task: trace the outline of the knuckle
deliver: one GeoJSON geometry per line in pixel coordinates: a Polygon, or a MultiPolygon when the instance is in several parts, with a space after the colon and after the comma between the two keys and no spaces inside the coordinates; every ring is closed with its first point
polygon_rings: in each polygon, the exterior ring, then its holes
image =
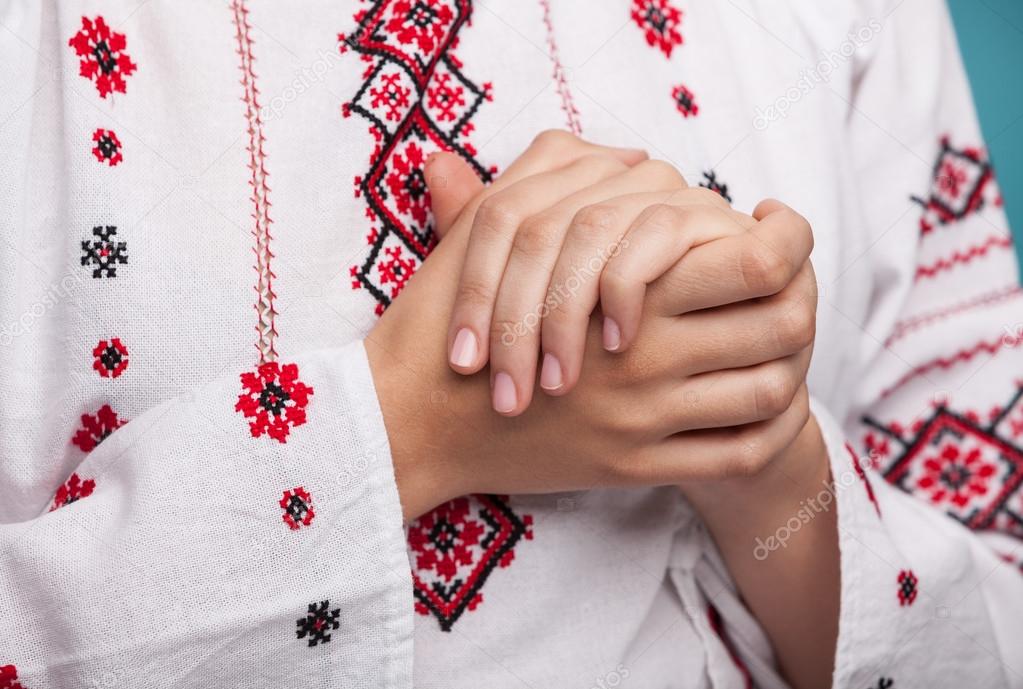
{"type": "Polygon", "coordinates": [[[501,358],[502,348],[511,347],[518,343],[520,339],[528,336],[530,332],[524,319],[512,319],[505,317],[495,318],[491,322],[490,330],[491,350],[491,357],[501,358]]]}
{"type": "Polygon", "coordinates": [[[666,161],[655,159],[649,159],[643,161],[636,166],[645,174],[649,174],[653,179],[664,182],[670,186],[683,188],[687,186],[684,176],[675,167],[666,161]]]}
{"type": "Polygon", "coordinates": [[[489,197],[481,202],[476,214],[471,233],[472,239],[487,241],[513,231],[519,221],[518,214],[508,201],[507,202],[500,194],[489,197]]]}
{"type": "Polygon", "coordinates": [[[789,408],[795,395],[797,388],[791,377],[780,371],[774,371],[761,374],[754,384],[754,403],[757,418],[761,420],[778,417],[789,408]]]}
{"type": "Polygon", "coordinates": [[[788,282],[789,268],[787,261],[782,255],[759,242],[747,242],[746,248],[741,255],[739,268],[740,274],[747,289],[758,295],[774,294],[782,290],[788,282]]]}
{"type": "Polygon", "coordinates": [[[523,222],[513,240],[513,249],[518,252],[530,257],[535,257],[546,254],[561,244],[562,227],[554,219],[540,215],[532,217],[523,222]]]}
{"type": "Polygon", "coordinates": [[[768,465],[772,457],[772,453],[761,433],[749,432],[740,435],[735,443],[729,470],[729,475],[733,477],[752,478],[761,473],[768,465]]]}
{"type": "Polygon", "coordinates": [[[571,224],[572,232],[585,236],[597,235],[616,225],[620,212],[614,204],[608,203],[599,203],[583,207],[576,213],[571,224]]]}
{"type": "Polygon", "coordinates": [[[730,208],[730,205],[722,195],[705,187],[698,186],[687,189],[685,193],[695,202],[724,209],[730,208]]]}
{"type": "Polygon", "coordinates": [[[671,236],[678,234],[683,229],[687,213],[686,209],[669,204],[657,203],[648,207],[646,216],[643,221],[644,231],[671,236]]]}
{"type": "Polygon", "coordinates": [[[779,340],[786,350],[799,351],[811,345],[815,337],[815,311],[809,304],[801,302],[787,306],[775,328],[779,340]]]}
{"type": "Polygon", "coordinates": [[[594,169],[599,173],[606,176],[623,172],[629,169],[627,165],[620,160],[606,153],[596,153],[582,156],[577,162],[578,166],[590,169],[594,169]]]}
{"type": "Polygon", "coordinates": [[[531,146],[544,151],[559,151],[580,141],[576,136],[564,130],[556,129],[549,129],[540,132],[534,138],[531,146]]]}

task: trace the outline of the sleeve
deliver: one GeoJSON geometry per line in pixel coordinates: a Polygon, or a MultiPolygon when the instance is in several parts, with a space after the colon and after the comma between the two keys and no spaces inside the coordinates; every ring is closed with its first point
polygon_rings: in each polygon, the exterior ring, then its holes
{"type": "Polygon", "coordinates": [[[411,584],[400,508],[383,421],[361,341],[345,347],[306,355],[292,365],[262,367],[257,374],[228,376],[153,409],[114,431],[85,458],[46,512],[31,520],[0,525],[0,687],[31,689],[97,686],[205,687],[247,686],[322,687],[351,684],[386,688],[411,686],[412,630],[411,584]],[[254,406],[288,397],[283,431],[254,406]],[[300,409],[317,423],[304,424],[300,409]]]}
{"type": "Polygon", "coordinates": [[[1023,350],[1023,304],[1011,234],[981,136],[947,7],[929,0],[879,1],[866,3],[865,14],[880,21],[882,31],[857,55],[854,96],[849,109],[849,135],[871,248],[863,258],[870,262],[875,287],[862,338],[859,382],[847,416],[836,418],[816,402],[814,410],[829,449],[839,515],[842,592],[834,687],[854,689],[925,686],[1023,687],[1023,350]]]}

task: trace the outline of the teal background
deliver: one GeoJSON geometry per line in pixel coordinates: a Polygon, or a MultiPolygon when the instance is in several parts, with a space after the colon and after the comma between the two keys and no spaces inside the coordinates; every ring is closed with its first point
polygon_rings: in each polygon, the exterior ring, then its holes
{"type": "Polygon", "coordinates": [[[954,21],[986,141],[1006,203],[1011,228],[1015,236],[1017,251],[1023,248],[1023,0],[948,0],[954,21]]]}

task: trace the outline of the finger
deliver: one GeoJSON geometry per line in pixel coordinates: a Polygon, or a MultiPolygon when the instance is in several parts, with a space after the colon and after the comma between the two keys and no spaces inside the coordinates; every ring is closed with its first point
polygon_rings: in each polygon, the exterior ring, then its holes
{"type": "Polygon", "coordinates": [[[790,406],[780,415],[772,419],[730,428],[698,430],[675,434],[639,453],[631,462],[629,477],[636,485],[666,485],[700,481],[718,481],[735,478],[755,476],[766,468],[776,456],[792,443],[805,426],[809,417],[809,399],[806,386],[802,385],[790,406]]]}
{"type": "Polygon", "coordinates": [[[757,214],[766,207],[762,203],[755,211],[754,218],[760,218],[746,233],[722,238],[694,248],[649,287],[646,298],[658,312],[681,314],[779,293],[804,266],[813,248],[812,230],[806,220],[783,205],[767,214],[757,214]]]}
{"type": "MultiPolygon", "coordinates": [[[[682,175],[666,164],[647,161],[614,176],[583,188],[523,222],[515,233],[501,280],[492,316],[489,357],[492,376],[507,374],[513,384],[514,400],[510,396],[502,397],[503,406],[494,405],[502,414],[515,415],[529,406],[535,380],[542,318],[552,274],[562,248],[562,243],[574,216],[584,207],[621,194],[627,197],[646,190],[648,199],[658,192],[668,196],[684,184],[682,175]]],[[[546,355],[541,385],[556,390],[559,385],[560,363],[546,355]]]]}
{"type": "Polygon", "coordinates": [[[581,157],[563,167],[531,176],[489,195],[479,206],[472,221],[471,239],[467,249],[449,326],[448,341],[449,365],[457,372],[469,375],[480,370],[488,360],[490,326],[498,290],[520,223],[576,191],[625,171],[628,167],[617,159],[604,155],[581,157]]]}
{"type": "Polygon", "coordinates": [[[622,249],[609,260],[600,277],[600,303],[606,326],[609,319],[619,334],[617,345],[612,351],[625,351],[634,339],[640,324],[647,285],[657,279],[694,247],[722,237],[744,234],[755,222],[751,217],[727,208],[711,205],[680,206],[669,204],[660,204],[646,208],[630,227],[622,244],[622,249]]]}
{"type": "MultiPolygon", "coordinates": [[[[780,293],[763,299],[746,301],[666,319],[657,338],[685,343],[685,356],[680,358],[679,373],[686,375],[751,366],[792,355],[811,345],[814,340],[817,298],[812,269],[807,261],[799,275],[780,293]]],[[[643,339],[645,333],[641,331],[638,338],[643,339]]]]}
{"type": "Polygon", "coordinates": [[[443,238],[467,203],[484,190],[484,184],[474,169],[458,153],[442,152],[433,155],[427,160],[424,171],[434,219],[434,228],[439,238],[443,238]]]}
{"type": "Polygon", "coordinates": [[[658,416],[658,428],[664,436],[674,433],[703,429],[739,426],[775,418],[788,409],[804,382],[811,358],[812,347],[808,347],[791,356],[745,368],[710,372],[686,378],[681,385],[672,383],[671,390],[653,412],[658,416]]]}

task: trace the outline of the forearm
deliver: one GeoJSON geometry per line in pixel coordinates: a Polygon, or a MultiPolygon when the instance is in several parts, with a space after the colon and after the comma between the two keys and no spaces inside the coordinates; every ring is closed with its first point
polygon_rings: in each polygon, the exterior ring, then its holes
{"type": "Polygon", "coordinates": [[[838,629],[840,590],[840,566],[836,512],[827,455],[816,421],[811,417],[803,431],[787,451],[758,476],[722,484],[687,485],[684,491],[705,521],[747,605],[770,638],[783,674],[796,689],[830,687],[838,629]],[[775,536],[780,530],[789,537],[784,542],[775,536]]]}

